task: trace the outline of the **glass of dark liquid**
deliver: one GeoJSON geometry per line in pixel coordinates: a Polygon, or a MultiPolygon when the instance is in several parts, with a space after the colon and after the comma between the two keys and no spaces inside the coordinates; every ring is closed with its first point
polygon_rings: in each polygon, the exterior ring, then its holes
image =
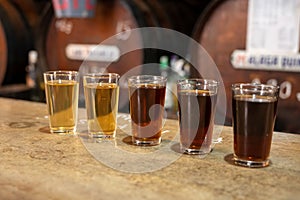
{"type": "Polygon", "coordinates": [[[141,75],[137,76],[133,76],[128,79],[129,96],[130,104],[131,127],[132,131],[132,141],[134,145],[148,146],[157,145],[161,143],[161,132],[163,124],[164,104],[165,100],[166,84],[166,78],[161,76],[145,75],[141,75]]]}
{"type": "Polygon", "coordinates": [[[188,154],[197,154],[204,155],[208,154],[211,150],[212,146],[212,140],[214,124],[214,120],[218,89],[219,84],[216,80],[200,79],[188,79],[186,80],[179,80],[177,83],[177,90],[179,113],[180,139],[180,144],[182,152],[188,154]]]}
{"type": "Polygon", "coordinates": [[[269,158],[271,146],[274,125],[276,116],[279,88],[278,86],[260,84],[242,83],[232,84],[232,110],[233,118],[234,140],[234,160],[235,164],[250,167],[264,167],[269,165],[269,158]]]}

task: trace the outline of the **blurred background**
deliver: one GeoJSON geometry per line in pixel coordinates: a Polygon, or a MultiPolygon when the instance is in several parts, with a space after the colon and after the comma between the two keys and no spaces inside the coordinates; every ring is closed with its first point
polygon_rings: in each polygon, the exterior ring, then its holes
{"type": "MultiPolygon", "coordinates": [[[[201,77],[201,70],[209,71],[207,61],[201,57],[201,53],[191,53],[190,44],[182,44],[187,54],[184,58],[171,52],[158,49],[146,49],[133,51],[117,57],[111,47],[116,47],[122,52],[121,46],[137,43],[141,45],[146,36],[135,38],[130,33],[130,29],[145,27],[159,27],[175,30],[188,36],[203,46],[218,68],[222,77],[226,89],[227,101],[226,125],[231,125],[231,84],[238,82],[255,82],[271,84],[280,86],[280,94],[275,130],[300,134],[300,58],[299,53],[300,23],[300,0],[147,0],[0,0],[0,97],[5,97],[40,102],[45,102],[42,72],[53,70],[78,70],[93,46],[98,44],[117,34],[116,38],[104,46],[96,57],[85,62],[97,70],[107,67],[107,71],[116,72],[122,75],[136,66],[149,63],[158,63],[143,73],[161,74],[168,77],[168,86],[173,88],[176,80],[184,78],[201,77]]],[[[169,118],[177,118],[177,101],[171,93],[166,96],[166,107],[169,118]]],[[[128,112],[128,106],[122,104],[119,111],[128,112]]]]}

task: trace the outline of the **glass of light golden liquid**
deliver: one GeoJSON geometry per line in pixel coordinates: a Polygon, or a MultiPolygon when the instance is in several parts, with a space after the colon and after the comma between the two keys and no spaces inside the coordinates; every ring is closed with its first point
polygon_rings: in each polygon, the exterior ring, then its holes
{"type": "Polygon", "coordinates": [[[234,140],[234,163],[238,165],[254,168],[255,167],[263,167],[268,166],[270,162],[269,159],[274,125],[277,111],[277,107],[279,90],[278,86],[260,84],[248,83],[237,83],[232,85],[232,110],[233,118],[234,140]]]}
{"type": "Polygon", "coordinates": [[[44,77],[46,100],[48,108],[50,127],[51,133],[66,134],[72,135],[76,133],[77,118],[78,112],[78,106],[79,84],[79,76],[78,72],[74,71],[50,71],[44,73],[44,77]]]}
{"type": "Polygon", "coordinates": [[[129,94],[130,106],[131,124],[132,134],[132,140],[133,144],[138,145],[144,146],[157,145],[161,143],[161,134],[163,119],[166,88],[166,78],[161,76],[143,75],[138,76],[133,76],[128,79],[129,94]]]}
{"type": "Polygon", "coordinates": [[[115,73],[95,73],[93,74],[88,74],[83,76],[83,80],[85,100],[86,108],[87,112],[88,126],[88,131],[90,136],[94,138],[114,138],[116,134],[117,124],[118,103],[119,99],[119,80],[120,76],[115,73]]]}
{"type": "Polygon", "coordinates": [[[188,154],[195,154],[206,155],[211,151],[213,134],[214,122],[215,113],[218,90],[219,83],[214,80],[202,79],[190,79],[186,80],[179,80],[177,83],[177,90],[178,100],[179,114],[180,136],[180,144],[182,152],[188,154]]]}

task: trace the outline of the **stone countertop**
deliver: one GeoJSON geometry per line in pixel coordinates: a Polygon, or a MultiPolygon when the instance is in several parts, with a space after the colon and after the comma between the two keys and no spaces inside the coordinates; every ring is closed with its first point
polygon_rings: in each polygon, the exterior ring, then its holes
{"type": "Polygon", "coordinates": [[[300,135],[275,132],[271,150],[271,165],[265,168],[253,169],[235,166],[231,162],[233,147],[232,127],[223,127],[221,135],[222,141],[216,145],[211,153],[205,157],[183,155],[176,152],[176,135],[178,131],[178,122],[174,120],[167,120],[164,128],[163,143],[159,146],[148,148],[137,147],[130,144],[126,131],[128,125],[125,114],[120,114],[119,127],[116,140],[105,142],[95,142],[86,137],[84,114],[80,111],[79,136],[62,136],[48,133],[48,124],[46,104],[10,99],[0,98],[0,199],[138,199],[251,199],[298,199],[300,195],[300,135]]]}

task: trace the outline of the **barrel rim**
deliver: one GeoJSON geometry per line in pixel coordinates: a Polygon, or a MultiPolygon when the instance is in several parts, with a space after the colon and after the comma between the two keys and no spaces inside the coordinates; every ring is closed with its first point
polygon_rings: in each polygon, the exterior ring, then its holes
{"type": "Polygon", "coordinates": [[[7,0],[2,0],[0,6],[1,10],[0,15],[1,21],[4,28],[4,34],[7,41],[13,41],[11,42],[7,42],[6,47],[7,45],[7,56],[6,67],[3,79],[1,85],[13,84],[17,82],[20,83],[25,83],[25,69],[28,62],[28,51],[33,48],[33,44],[30,30],[29,29],[28,23],[19,10],[15,6],[12,2],[7,0]],[[14,75],[14,78],[9,76],[14,75]],[[19,45],[16,47],[15,45],[19,45]],[[18,57],[18,59],[15,58],[18,57]]]}
{"type": "Polygon", "coordinates": [[[207,21],[211,16],[214,10],[220,5],[226,1],[229,1],[227,0],[213,0],[208,4],[200,15],[198,20],[197,21],[192,34],[193,38],[197,38],[202,35],[202,32],[205,25],[207,21]]]}

